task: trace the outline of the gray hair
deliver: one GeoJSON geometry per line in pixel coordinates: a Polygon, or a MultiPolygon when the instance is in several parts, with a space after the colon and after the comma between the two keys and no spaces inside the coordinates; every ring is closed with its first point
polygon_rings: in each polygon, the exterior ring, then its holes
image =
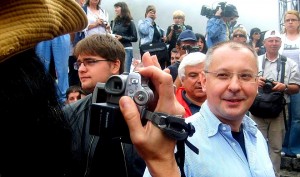
{"type": "Polygon", "coordinates": [[[203,63],[205,61],[206,55],[200,52],[193,52],[195,53],[191,53],[187,55],[186,55],[180,63],[178,70],[178,76],[181,82],[182,82],[182,81],[185,76],[185,67],[188,66],[194,66],[198,64],[203,63]]]}

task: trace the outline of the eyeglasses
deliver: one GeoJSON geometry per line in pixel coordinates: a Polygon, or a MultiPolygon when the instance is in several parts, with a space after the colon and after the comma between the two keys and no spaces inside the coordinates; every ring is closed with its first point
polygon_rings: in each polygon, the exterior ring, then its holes
{"type": "Polygon", "coordinates": [[[242,37],[246,38],[246,36],[242,34],[234,34],[233,37],[242,37]]]}
{"type": "Polygon", "coordinates": [[[256,81],[259,76],[254,74],[245,72],[246,73],[234,73],[225,71],[221,71],[215,72],[203,71],[206,73],[211,74],[219,80],[221,81],[228,82],[231,80],[234,75],[236,75],[238,76],[238,80],[244,83],[255,83],[256,81]]]}
{"type": "Polygon", "coordinates": [[[82,64],[86,67],[89,66],[93,66],[95,63],[103,61],[110,61],[106,59],[100,60],[90,59],[86,59],[82,61],[76,61],[73,65],[74,69],[77,70],[78,70],[82,63],[84,63],[82,64]]]}
{"type": "Polygon", "coordinates": [[[285,22],[293,22],[300,21],[298,19],[285,19],[285,22]]]}

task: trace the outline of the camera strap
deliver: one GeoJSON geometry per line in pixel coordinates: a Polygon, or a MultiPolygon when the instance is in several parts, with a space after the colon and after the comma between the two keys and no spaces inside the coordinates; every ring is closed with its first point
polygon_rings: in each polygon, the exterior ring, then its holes
{"type": "Polygon", "coordinates": [[[146,110],[144,110],[144,118],[146,118],[148,120],[152,121],[152,123],[159,128],[169,136],[174,139],[177,140],[183,140],[187,138],[188,136],[192,136],[194,134],[195,130],[194,126],[190,123],[186,123],[184,119],[182,117],[170,115],[164,113],[158,112],[153,112],[146,110]]]}
{"type": "Polygon", "coordinates": [[[174,116],[159,112],[152,112],[145,110],[143,112],[143,118],[150,120],[153,124],[159,128],[169,136],[174,139],[177,140],[177,152],[175,153],[175,157],[178,165],[181,172],[181,177],[186,177],[184,172],[185,150],[185,144],[194,152],[199,155],[199,150],[192,144],[187,140],[188,136],[192,136],[195,132],[195,130],[194,126],[190,123],[186,123],[184,119],[180,116],[174,116]]]}

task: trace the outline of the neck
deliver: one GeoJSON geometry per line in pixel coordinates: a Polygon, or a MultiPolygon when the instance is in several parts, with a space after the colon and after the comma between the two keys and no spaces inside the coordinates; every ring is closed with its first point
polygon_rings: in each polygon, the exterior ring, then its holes
{"type": "Polygon", "coordinates": [[[194,104],[198,106],[201,106],[204,102],[206,100],[206,96],[200,97],[202,98],[197,97],[197,99],[195,99],[191,98],[187,93],[186,96],[193,104],[194,104]]]}
{"type": "Polygon", "coordinates": [[[276,59],[277,59],[278,53],[278,52],[275,53],[267,52],[266,55],[267,58],[272,61],[276,59]]]}

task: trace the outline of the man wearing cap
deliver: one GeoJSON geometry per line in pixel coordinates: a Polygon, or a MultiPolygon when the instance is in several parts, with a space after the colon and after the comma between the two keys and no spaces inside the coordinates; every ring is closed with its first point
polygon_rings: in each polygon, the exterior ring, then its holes
{"type": "Polygon", "coordinates": [[[209,19],[207,23],[206,31],[207,35],[207,43],[208,49],[217,43],[224,41],[229,40],[229,26],[231,21],[234,21],[239,17],[238,12],[235,6],[231,4],[221,3],[219,3],[218,9],[215,14],[215,16],[209,19]]]}
{"type": "Polygon", "coordinates": [[[194,49],[200,51],[200,49],[197,45],[197,39],[195,35],[192,30],[184,30],[186,31],[181,32],[177,39],[176,48],[180,56],[178,60],[172,65],[169,66],[164,70],[172,75],[173,80],[174,82],[177,77],[178,73],[178,69],[180,62],[184,56],[190,52],[194,52],[189,50],[191,49],[194,50],[194,49]]]}
{"type": "MultiPolygon", "coordinates": [[[[272,91],[278,91],[283,92],[287,103],[290,103],[289,95],[293,94],[298,93],[299,89],[300,81],[300,77],[298,67],[294,61],[289,58],[288,57],[285,66],[284,83],[280,83],[281,77],[282,66],[281,62],[282,58],[278,52],[281,46],[281,35],[278,31],[274,30],[270,30],[265,33],[263,44],[267,52],[263,55],[260,55],[258,59],[259,63],[259,69],[260,73],[262,73],[258,80],[259,88],[264,88],[266,79],[270,80],[274,80],[273,85],[272,91]]],[[[251,118],[257,123],[259,129],[262,133],[267,141],[268,141],[270,158],[273,164],[273,167],[277,177],[281,176],[280,175],[281,153],[283,140],[285,133],[284,116],[282,111],[277,118],[263,118],[255,116],[251,114],[251,118]]]]}

